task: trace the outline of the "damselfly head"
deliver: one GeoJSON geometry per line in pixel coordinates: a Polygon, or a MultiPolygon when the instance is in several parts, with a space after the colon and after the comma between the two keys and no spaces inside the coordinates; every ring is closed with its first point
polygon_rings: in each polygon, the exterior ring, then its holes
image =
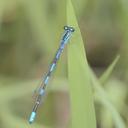
{"type": "Polygon", "coordinates": [[[64,26],[64,30],[70,31],[73,32],[76,30],[72,27],[68,26],[64,26]]]}

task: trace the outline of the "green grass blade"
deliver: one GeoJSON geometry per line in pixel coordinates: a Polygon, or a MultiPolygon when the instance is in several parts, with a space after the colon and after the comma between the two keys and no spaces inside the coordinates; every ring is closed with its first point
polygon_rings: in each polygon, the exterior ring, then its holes
{"type": "Polygon", "coordinates": [[[106,82],[110,76],[112,72],[118,61],[120,57],[119,54],[114,60],[112,63],[102,75],[99,80],[101,84],[102,85],[106,83],[106,82]]]}
{"type": "Polygon", "coordinates": [[[109,97],[105,91],[100,84],[98,80],[92,71],[93,70],[90,70],[91,74],[91,75],[93,86],[95,90],[95,100],[99,102],[107,109],[111,112],[113,118],[116,128],[126,128],[125,125],[125,124],[119,113],[116,108],[111,101],[109,97]]]}
{"type": "Polygon", "coordinates": [[[96,128],[96,124],[94,107],[93,100],[92,92],[89,73],[89,69],[84,49],[83,41],[81,35],[80,30],[78,26],[76,18],[72,4],[70,0],[68,0],[67,5],[67,21],[68,25],[75,27],[75,31],[72,40],[69,45],[68,50],[68,68],[69,82],[70,88],[71,106],[71,110],[72,124],[71,122],[72,128],[96,128]]]}

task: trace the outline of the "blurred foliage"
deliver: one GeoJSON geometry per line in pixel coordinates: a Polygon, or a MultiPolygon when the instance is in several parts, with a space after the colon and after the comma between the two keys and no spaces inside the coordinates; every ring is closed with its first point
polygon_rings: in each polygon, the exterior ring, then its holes
{"type": "MultiPolygon", "coordinates": [[[[128,93],[127,89],[128,73],[128,61],[127,57],[128,45],[127,46],[128,38],[128,7],[127,9],[128,4],[127,0],[72,0],[72,1],[78,21],[82,36],[85,45],[88,62],[94,71],[88,72],[84,72],[86,67],[88,71],[88,65],[82,62],[83,70],[77,74],[78,78],[72,75],[72,80],[83,83],[80,86],[78,82],[78,87],[85,85],[86,83],[87,90],[75,90],[72,84],[68,90],[67,73],[67,67],[66,54],[64,53],[59,63],[53,79],[48,89],[49,93],[48,97],[43,107],[39,111],[39,115],[37,120],[34,125],[30,126],[27,121],[28,116],[31,110],[33,99],[31,99],[32,94],[31,94],[38,84],[38,81],[48,68],[48,66],[58,46],[63,26],[66,24],[66,1],[52,0],[0,0],[0,102],[1,107],[0,114],[0,128],[12,128],[16,127],[20,128],[27,127],[61,128],[65,128],[69,125],[70,115],[69,93],[73,96],[73,101],[71,101],[71,107],[74,111],[80,109],[80,113],[86,114],[93,113],[89,116],[93,117],[94,112],[87,111],[86,107],[81,108],[77,103],[74,98],[81,98],[82,101],[76,100],[77,101],[86,106],[88,101],[89,105],[94,101],[90,100],[87,100],[91,95],[88,91],[90,83],[88,78],[90,77],[92,84],[94,94],[97,124],[97,128],[121,128],[128,127],[128,115],[127,111],[128,105],[128,93]],[[114,68],[118,61],[118,56],[113,62],[113,60],[117,54],[120,54],[119,64],[114,68]],[[102,76],[98,78],[93,74],[95,72],[97,76],[102,76]],[[84,75],[85,80],[80,81],[84,75]],[[78,96],[75,92],[80,91],[78,96]],[[82,93],[86,91],[86,95],[82,93]],[[108,68],[105,72],[106,66],[108,68]]],[[[75,65],[72,61],[73,57],[75,59],[81,57],[81,53],[83,53],[83,47],[76,52],[78,53],[73,53],[71,45],[70,44],[71,49],[70,60],[69,60],[72,71],[79,68],[80,63],[75,61],[75,65]]],[[[72,41],[71,44],[76,43],[77,46],[81,41],[81,35],[79,34],[79,27],[75,28],[78,32],[72,37],[77,41],[72,41]]],[[[72,120],[78,125],[83,126],[87,125],[86,121],[82,123],[74,117],[72,120]]],[[[74,14],[70,14],[71,16],[70,18],[74,17],[74,14]]],[[[77,112],[73,115],[76,116],[78,111],[77,112]]],[[[88,121],[89,125],[93,125],[88,121]]],[[[81,62],[86,61],[86,59],[81,62]]],[[[75,83],[74,87],[77,83],[75,83]]]]}

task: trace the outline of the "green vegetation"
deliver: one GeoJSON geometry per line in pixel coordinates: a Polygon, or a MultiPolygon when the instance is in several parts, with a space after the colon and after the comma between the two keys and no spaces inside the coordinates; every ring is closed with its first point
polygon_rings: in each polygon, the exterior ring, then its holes
{"type": "Polygon", "coordinates": [[[128,38],[128,7],[127,9],[128,2],[125,0],[99,0],[95,1],[85,0],[68,0],[64,1],[54,0],[0,0],[0,109],[0,128],[81,128],[128,128],[128,114],[127,110],[128,106],[128,93],[127,89],[128,75],[128,61],[127,57],[128,45],[127,46],[128,38]],[[47,89],[48,93],[46,100],[39,110],[37,119],[33,125],[29,125],[27,120],[31,111],[34,100],[34,97],[32,100],[32,93],[37,86],[39,86],[42,75],[44,76],[50,62],[58,46],[63,29],[66,24],[75,27],[75,32],[60,60],[52,81],[47,89]]]}

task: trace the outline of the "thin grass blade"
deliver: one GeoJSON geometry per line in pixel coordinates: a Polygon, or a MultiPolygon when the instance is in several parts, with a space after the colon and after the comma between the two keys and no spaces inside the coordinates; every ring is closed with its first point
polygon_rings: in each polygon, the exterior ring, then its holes
{"type": "Polygon", "coordinates": [[[102,75],[99,80],[101,84],[102,85],[106,83],[106,82],[109,78],[112,72],[118,61],[120,57],[119,54],[110,65],[107,69],[102,75]]]}

